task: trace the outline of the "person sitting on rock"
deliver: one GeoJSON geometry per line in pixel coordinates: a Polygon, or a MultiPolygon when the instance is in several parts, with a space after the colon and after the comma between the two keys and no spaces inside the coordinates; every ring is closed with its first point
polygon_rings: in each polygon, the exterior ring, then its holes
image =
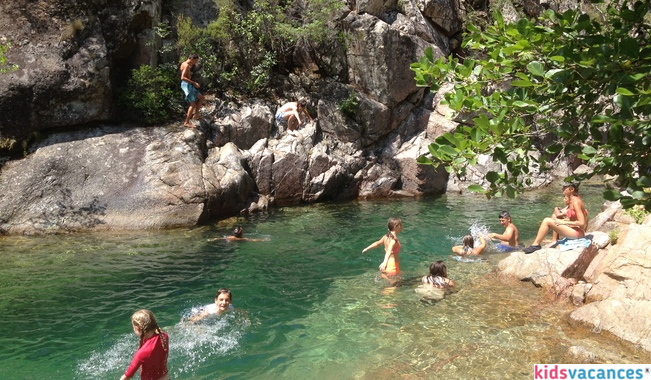
{"type": "Polygon", "coordinates": [[[569,205],[565,219],[560,219],[555,216],[545,218],[540,225],[537,235],[532,245],[524,249],[525,254],[529,254],[541,249],[541,243],[550,230],[558,232],[559,237],[566,237],[570,239],[576,239],[585,237],[585,231],[587,227],[587,214],[582,207],[583,202],[574,202],[572,193],[564,191],[569,198],[569,205]]]}

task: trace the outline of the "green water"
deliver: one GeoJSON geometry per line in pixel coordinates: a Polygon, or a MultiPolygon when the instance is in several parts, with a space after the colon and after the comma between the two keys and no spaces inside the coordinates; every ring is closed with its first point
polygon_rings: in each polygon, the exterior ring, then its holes
{"type": "MultiPolygon", "coordinates": [[[[610,343],[590,331],[578,333],[567,321],[567,308],[546,302],[543,292],[526,283],[505,283],[490,272],[504,254],[488,253],[480,263],[463,263],[450,259],[450,249],[473,223],[502,233],[497,216],[502,209],[509,209],[525,243],[531,243],[539,222],[562,200],[559,193],[537,192],[512,200],[451,196],[413,200],[327,204],[278,210],[236,221],[244,226],[246,236],[270,239],[264,242],[231,242],[209,239],[228,235],[236,220],[193,229],[35,237],[6,237],[0,240],[0,379],[118,379],[126,368],[138,344],[128,318],[138,308],[151,308],[171,339],[169,366],[172,379],[325,379],[530,378],[534,363],[561,362],[568,347],[579,342],[604,347],[610,343]],[[384,254],[380,248],[361,256],[361,250],[384,234],[388,216],[403,218],[401,262],[403,285],[390,290],[376,272],[384,254]],[[413,289],[433,260],[445,259],[450,277],[457,282],[458,292],[437,303],[424,303],[413,289]],[[179,322],[192,308],[211,302],[218,287],[230,287],[234,306],[243,311],[195,325],[179,322]]],[[[600,210],[599,188],[586,186],[582,189],[591,217],[600,210]]],[[[623,362],[637,359],[636,353],[619,348],[623,362]]]]}

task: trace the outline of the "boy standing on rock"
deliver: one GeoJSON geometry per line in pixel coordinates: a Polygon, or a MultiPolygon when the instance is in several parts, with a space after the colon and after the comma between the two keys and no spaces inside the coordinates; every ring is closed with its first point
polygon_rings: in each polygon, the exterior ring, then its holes
{"type": "Polygon", "coordinates": [[[191,79],[192,71],[192,67],[195,65],[199,58],[198,54],[191,54],[189,58],[181,64],[180,68],[181,70],[181,87],[185,94],[185,100],[190,103],[187,113],[184,125],[185,127],[194,128],[196,127],[191,123],[190,120],[194,112],[194,119],[199,119],[199,111],[201,108],[204,101],[204,96],[197,90],[200,86],[199,83],[191,79]]]}

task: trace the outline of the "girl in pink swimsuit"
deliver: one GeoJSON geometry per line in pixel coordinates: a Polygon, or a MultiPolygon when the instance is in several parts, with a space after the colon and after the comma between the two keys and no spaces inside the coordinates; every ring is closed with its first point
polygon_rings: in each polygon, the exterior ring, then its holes
{"type": "Polygon", "coordinates": [[[385,251],[385,256],[383,262],[379,265],[379,270],[389,275],[396,275],[400,272],[399,265],[399,254],[401,246],[397,236],[398,233],[402,231],[402,223],[400,218],[389,218],[388,223],[388,232],[379,240],[373,243],[363,250],[362,254],[366,253],[369,250],[384,245],[385,251]]]}

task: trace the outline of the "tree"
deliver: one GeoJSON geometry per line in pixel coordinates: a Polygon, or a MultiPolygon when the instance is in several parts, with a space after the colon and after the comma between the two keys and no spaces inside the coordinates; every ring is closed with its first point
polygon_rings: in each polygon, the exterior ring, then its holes
{"type": "Polygon", "coordinates": [[[609,189],[603,196],[610,200],[620,199],[624,207],[640,204],[651,210],[651,26],[648,20],[649,0],[620,4],[612,4],[605,7],[604,22],[572,9],[561,14],[547,9],[536,23],[523,19],[508,25],[499,13],[493,14],[494,22],[483,31],[470,24],[463,46],[470,54],[464,61],[454,57],[434,59],[429,48],[419,62],[411,64],[418,85],[438,90],[446,81],[454,84],[454,89],[445,96],[446,102],[456,114],[459,124],[455,131],[440,136],[428,147],[431,155],[418,158],[419,163],[435,165],[444,164],[449,172],[462,176],[467,166],[476,164],[478,155],[487,154],[507,168],[504,173],[490,172],[486,173],[487,189],[475,184],[468,188],[491,196],[515,196],[531,183],[529,172],[532,167],[542,171],[549,170],[549,159],[558,156],[577,156],[594,168],[589,173],[569,177],[565,180],[583,180],[596,175],[609,174],[617,177],[618,184],[627,190],[628,196],[609,189]]]}

